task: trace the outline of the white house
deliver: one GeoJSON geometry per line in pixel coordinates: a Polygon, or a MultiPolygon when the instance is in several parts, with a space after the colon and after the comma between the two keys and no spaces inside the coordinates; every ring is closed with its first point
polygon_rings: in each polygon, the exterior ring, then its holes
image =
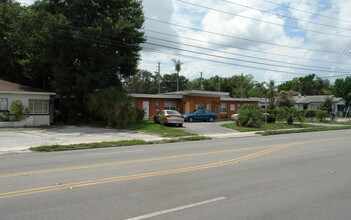
{"type": "Polygon", "coordinates": [[[322,95],[308,96],[304,96],[298,95],[300,96],[295,96],[293,97],[295,101],[295,108],[302,110],[315,110],[319,109],[319,107],[327,98],[331,98],[332,100],[332,112],[339,116],[343,116],[343,115],[347,109],[346,108],[345,100],[342,100],[344,99],[340,97],[336,97],[333,95],[322,95]]]}
{"type": "Polygon", "coordinates": [[[0,112],[4,112],[8,111],[11,115],[11,105],[13,102],[22,103],[23,107],[28,107],[30,113],[27,119],[14,125],[14,123],[8,122],[0,122],[0,127],[8,127],[27,126],[31,126],[50,125],[50,122],[53,122],[53,107],[50,101],[50,97],[55,95],[55,93],[49,92],[43,90],[22,85],[6,81],[0,79],[0,112]]]}

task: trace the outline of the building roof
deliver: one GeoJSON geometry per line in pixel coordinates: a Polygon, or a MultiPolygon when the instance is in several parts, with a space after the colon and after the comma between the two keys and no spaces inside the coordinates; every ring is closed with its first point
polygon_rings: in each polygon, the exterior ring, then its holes
{"type": "Polygon", "coordinates": [[[54,95],[55,93],[50,92],[40,89],[22,85],[3,80],[0,79],[0,93],[11,93],[24,94],[22,93],[31,94],[45,94],[54,95]]]}
{"type": "Polygon", "coordinates": [[[137,98],[157,98],[174,99],[182,99],[182,95],[165,94],[130,94],[130,96],[137,98]]]}
{"type": "Polygon", "coordinates": [[[251,102],[258,102],[258,100],[249,98],[234,98],[227,96],[223,97],[221,97],[220,100],[223,101],[236,101],[251,102]]]}
{"type": "Polygon", "coordinates": [[[336,102],[343,101],[343,98],[339,97],[335,97],[334,95],[316,95],[312,96],[295,96],[293,97],[296,103],[297,104],[301,104],[318,103],[323,103],[327,98],[331,98],[332,100],[332,102],[336,102]]]}
{"type": "Polygon", "coordinates": [[[212,91],[194,90],[186,90],[182,91],[178,91],[165,93],[162,94],[168,94],[180,95],[197,96],[211,96],[218,97],[225,96],[229,96],[229,93],[227,92],[220,92],[212,91]]]}

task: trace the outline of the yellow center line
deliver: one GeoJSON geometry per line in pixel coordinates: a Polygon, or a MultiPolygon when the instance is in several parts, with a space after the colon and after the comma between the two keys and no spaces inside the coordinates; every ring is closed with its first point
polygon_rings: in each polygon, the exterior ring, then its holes
{"type": "Polygon", "coordinates": [[[59,185],[35,188],[31,189],[15,191],[10,192],[0,193],[0,199],[12,197],[22,196],[32,194],[47,192],[55,191],[64,189],[75,188],[90,186],[107,183],[130,180],[137,179],[160,176],[181,173],[190,172],[218,167],[226,165],[256,158],[288,147],[291,145],[285,145],[283,146],[273,147],[265,150],[250,154],[244,156],[223,161],[194,166],[174,169],[151,172],[145,173],[122,176],[111,177],[109,178],[99,179],[77,182],[70,183],[59,185]]]}
{"type": "MultiPolygon", "coordinates": [[[[117,165],[123,165],[128,164],[148,162],[164,160],[175,159],[187,157],[191,157],[206,156],[215,154],[232,153],[230,152],[243,151],[254,150],[259,149],[273,147],[271,146],[260,146],[256,147],[246,147],[228,150],[209,151],[205,152],[189,154],[183,154],[168,156],[148,158],[141,159],[135,160],[120,161],[116,161],[104,163],[100,163],[83,165],[66,167],[48,169],[29,171],[18,172],[10,173],[0,174],[0,179],[3,178],[15,177],[19,176],[30,175],[43,174],[57,172],[70,171],[83,169],[96,168],[112,166],[117,165]]],[[[282,146],[280,145],[273,145],[276,146],[282,146]]]]}
{"type": "Polygon", "coordinates": [[[351,137],[345,137],[341,138],[334,138],[315,140],[312,141],[296,142],[285,144],[277,145],[264,150],[253,153],[243,156],[231,159],[218,162],[210,163],[188,167],[157,171],[144,173],[121,176],[118,176],[100,179],[90,180],[78,182],[75,182],[64,184],[28,189],[8,192],[0,193],[0,199],[15,197],[33,194],[40,193],[49,192],[66,189],[83,187],[115,182],[122,181],[138,179],[160,176],[174,174],[190,172],[207,169],[219,167],[227,165],[257,158],[280,150],[290,147],[308,143],[316,143],[330,141],[346,139],[350,139],[351,137]]]}

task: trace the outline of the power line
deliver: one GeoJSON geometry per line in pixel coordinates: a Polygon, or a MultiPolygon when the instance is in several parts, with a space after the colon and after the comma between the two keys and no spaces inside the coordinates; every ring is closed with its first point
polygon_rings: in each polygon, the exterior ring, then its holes
{"type": "Polygon", "coordinates": [[[299,21],[301,21],[312,24],[317,25],[334,28],[339,29],[347,30],[351,30],[350,28],[337,27],[332,25],[324,24],[315,22],[302,19],[293,17],[291,16],[284,15],[275,13],[270,11],[258,9],[259,8],[252,7],[237,3],[235,3],[231,1],[226,0],[222,0],[220,1],[226,2],[230,4],[236,5],[250,9],[253,9],[257,11],[263,12],[269,14],[276,15],[285,18],[293,19],[299,21]]]}
{"type": "MultiPolygon", "coordinates": [[[[325,72],[329,73],[330,71],[330,69],[323,70],[306,68],[293,67],[280,65],[273,64],[269,64],[261,62],[253,61],[249,61],[241,59],[225,57],[217,55],[210,54],[194,51],[185,49],[181,49],[174,47],[158,44],[147,42],[144,44],[149,44],[151,45],[158,46],[170,49],[174,49],[192,53],[197,54],[215,57],[218,58],[233,60],[237,61],[250,63],[262,65],[266,65],[285,68],[290,68],[302,70],[312,71],[321,72],[325,72]]],[[[349,72],[351,71],[337,71],[340,73],[344,73],[349,72]]]]}
{"type": "MultiPolygon", "coordinates": [[[[330,72],[330,68],[325,68],[308,65],[298,64],[289,62],[281,61],[274,60],[270,59],[263,58],[252,56],[241,54],[224,51],[208,48],[192,45],[193,44],[180,43],[173,41],[159,38],[148,36],[146,37],[150,39],[155,39],[157,40],[171,43],[181,45],[192,47],[200,49],[208,50],[232,55],[237,55],[242,57],[246,57],[256,59],[264,60],[272,62],[289,64],[292,65],[308,67],[310,67],[319,69],[330,72]]],[[[339,71],[346,71],[351,72],[351,70],[347,70],[339,69],[339,71]]],[[[296,68],[291,66],[288,68],[296,68]]],[[[248,61],[243,61],[246,62],[250,62],[248,61]]],[[[272,64],[268,64],[266,65],[270,65],[272,64]]],[[[275,66],[277,65],[272,65],[275,66]]],[[[286,67],[285,65],[284,67],[286,67]]],[[[313,70],[315,70],[314,68],[313,70]]]]}
{"type": "Polygon", "coordinates": [[[278,44],[267,42],[255,40],[239,37],[223,34],[216,32],[204,30],[187,26],[173,23],[152,18],[145,17],[145,19],[162,23],[168,24],[174,26],[180,27],[196,31],[207,33],[230,38],[238,39],[246,41],[254,42],[263,44],[272,45],[276,46],[289,48],[301,50],[310,51],[320,52],[327,53],[333,53],[338,54],[342,53],[338,51],[322,50],[310,48],[304,48],[286,45],[278,44]]]}
{"type": "MultiPolygon", "coordinates": [[[[174,37],[184,39],[191,40],[193,41],[206,43],[219,46],[231,48],[235,48],[237,49],[250,51],[258,53],[268,54],[276,56],[281,56],[298,59],[305,60],[314,61],[324,63],[329,63],[333,64],[336,62],[332,61],[321,60],[317,59],[305,58],[283,54],[274,53],[265,51],[265,52],[259,50],[255,50],[247,48],[239,47],[231,45],[225,44],[215,43],[198,39],[191,38],[187,37],[170,34],[152,30],[148,29],[144,29],[144,31],[159,34],[174,37]]],[[[351,63],[341,62],[338,63],[341,64],[351,64],[351,63]]]]}
{"type": "Polygon", "coordinates": [[[280,26],[292,29],[301,30],[305,31],[310,32],[327,35],[340,37],[351,38],[351,36],[350,36],[339,34],[328,33],[314,30],[297,27],[286,25],[281,24],[254,18],[242,15],[229,12],[217,9],[211,8],[212,7],[203,6],[198,4],[187,2],[180,0],[174,0],[182,3],[198,7],[203,8],[209,10],[218,12],[243,18],[266,23],[273,25],[280,26]]]}
{"type": "Polygon", "coordinates": [[[349,20],[342,19],[330,16],[322,15],[317,13],[311,12],[304,10],[300,10],[302,9],[295,8],[281,4],[276,3],[271,1],[265,0],[260,0],[262,1],[282,7],[290,9],[297,11],[298,11],[306,13],[316,16],[323,17],[327,18],[341,21],[346,22],[347,22],[351,23],[351,21],[349,20]]]}

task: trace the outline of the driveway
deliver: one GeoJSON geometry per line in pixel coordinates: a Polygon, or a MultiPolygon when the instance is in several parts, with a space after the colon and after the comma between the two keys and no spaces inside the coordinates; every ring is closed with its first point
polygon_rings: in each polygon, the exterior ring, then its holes
{"type": "Polygon", "coordinates": [[[200,135],[222,134],[229,134],[238,133],[238,131],[222,127],[221,126],[222,124],[231,123],[233,122],[231,121],[222,121],[218,122],[187,122],[183,124],[184,128],[189,131],[200,135]]]}
{"type": "Polygon", "coordinates": [[[150,141],[162,140],[164,138],[161,137],[144,133],[119,130],[113,129],[97,128],[82,126],[61,126],[47,129],[28,128],[6,129],[0,129],[0,154],[8,152],[24,151],[31,147],[43,145],[68,144],[88,143],[97,142],[110,141],[129,140],[136,139],[150,141]]]}

